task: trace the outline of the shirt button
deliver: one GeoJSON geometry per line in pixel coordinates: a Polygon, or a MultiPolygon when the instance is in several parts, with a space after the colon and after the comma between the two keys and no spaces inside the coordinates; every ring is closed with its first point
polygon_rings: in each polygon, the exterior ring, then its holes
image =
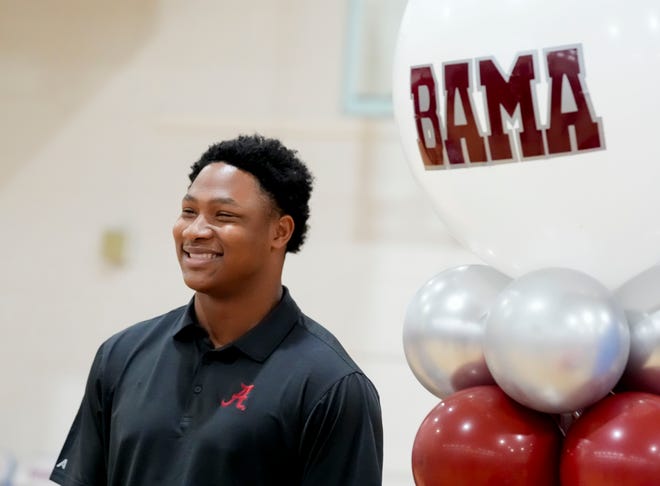
{"type": "Polygon", "coordinates": [[[196,385],[193,390],[195,394],[199,394],[202,390],[204,388],[200,385],[196,385]]]}

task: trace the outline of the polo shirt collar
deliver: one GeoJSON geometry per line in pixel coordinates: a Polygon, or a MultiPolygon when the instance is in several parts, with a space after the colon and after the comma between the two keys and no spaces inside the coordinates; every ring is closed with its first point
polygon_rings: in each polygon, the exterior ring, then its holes
{"type": "MultiPolygon", "coordinates": [[[[262,362],[271,354],[289,332],[300,316],[301,312],[297,305],[290,295],[288,289],[283,286],[283,294],[279,303],[254,327],[236,340],[220,348],[234,347],[255,361],[262,362]]],[[[172,337],[177,340],[186,341],[199,337],[207,335],[206,331],[202,328],[197,319],[194,309],[194,296],[186,307],[184,312],[173,328],[172,337]]]]}

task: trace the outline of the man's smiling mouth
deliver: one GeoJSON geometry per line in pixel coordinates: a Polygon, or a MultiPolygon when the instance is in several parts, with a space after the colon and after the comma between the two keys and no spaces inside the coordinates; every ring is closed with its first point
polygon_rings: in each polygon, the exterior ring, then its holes
{"type": "Polygon", "coordinates": [[[186,257],[190,259],[196,260],[209,261],[222,256],[222,253],[205,249],[199,248],[183,248],[183,252],[186,257]]]}

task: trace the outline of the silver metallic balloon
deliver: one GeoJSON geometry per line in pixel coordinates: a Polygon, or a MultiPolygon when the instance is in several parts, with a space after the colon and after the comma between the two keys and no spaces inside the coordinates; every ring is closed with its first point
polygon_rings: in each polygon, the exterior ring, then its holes
{"type": "Polygon", "coordinates": [[[631,347],[627,365],[622,381],[623,388],[631,390],[660,394],[660,265],[656,265],[627,281],[615,292],[615,296],[625,311],[629,321],[631,336],[631,347]]]}
{"type": "Polygon", "coordinates": [[[485,315],[499,292],[511,281],[509,277],[486,265],[464,265],[441,272],[425,283],[415,294],[408,305],[403,328],[403,341],[406,358],[411,369],[422,385],[439,398],[444,398],[454,392],[471,386],[495,384],[485,364],[482,345],[485,315]]]}
{"type": "Polygon", "coordinates": [[[526,406],[546,413],[568,413],[585,407],[604,397],[615,385],[624,371],[630,348],[630,333],[624,312],[607,288],[593,278],[581,272],[559,268],[548,268],[526,274],[515,280],[500,293],[486,320],[484,350],[487,365],[498,385],[511,397],[526,406]]]}

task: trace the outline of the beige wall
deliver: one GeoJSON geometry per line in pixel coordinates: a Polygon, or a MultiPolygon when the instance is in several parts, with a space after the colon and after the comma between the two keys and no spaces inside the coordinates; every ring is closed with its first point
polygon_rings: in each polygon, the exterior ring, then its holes
{"type": "Polygon", "coordinates": [[[393,119],[365,120],[346,118],[341,112],[341,80],[347,3],[300,0],[217,1],[129,0],[109,2],[0,0],[0,208],[2,268],[0,280],[0,451],[10,451],[24,463],[38,456],[49,459],[57,453],[76,410],[93,353],[104,338],[132,323],[186,302],[191,292],[181,283],[170,234],[189,166],[210,143],[243,132],[260,131],[298,149],[316,176],[310,237],[301,254],[289,257],[284,280],[303,309],[335,333],[375,382],[381,394],[385,431],[385,486],[411,485],[410,454],[416,428],[436,401],[413,377],[402,352],[401,331],[406,302],[424,281],[446,267],[478,260],[453,242],[415,184],[400,149],[393,119]],[[119,228],[127,237],[126,265],[116,268],[103,260],[100,250],[103,231],[119,228]]]}

